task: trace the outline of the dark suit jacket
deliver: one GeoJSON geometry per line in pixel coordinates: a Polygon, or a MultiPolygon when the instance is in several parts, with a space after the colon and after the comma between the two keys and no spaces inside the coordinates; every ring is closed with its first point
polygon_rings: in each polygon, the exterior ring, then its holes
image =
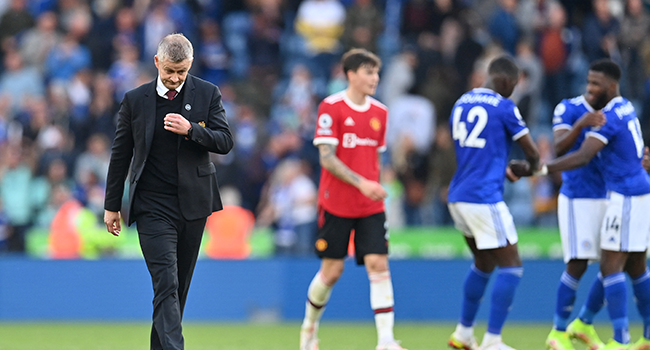
{"type": "MultiPolygon", "coordinates": [[[[193,220],[209,216],[214,211],[222,209],[214,163],[210,162],[209,152],[227,154],[233,146],[233,139],[222,104],[220,91],[215,85],[188,74],[185,82],[181,114],[192,123],[193,130],[191,140],[187,140],[184,136],[178,136],[178,198],[183,217],[187,220],[193,220]]],[[[156,79],[149,83],[143,85],[126,93],[120,107],[117,128],[112,150],[106,185],[105,209],[111,211],[120,211],[126,178],[131,167],[129,179],[129,212],[132,212],[134,193],[148,157],[153,137],[156,114],[156,79]]],[[[124,217],[125,222],[131,225],[135,219],[124,217]]]]}

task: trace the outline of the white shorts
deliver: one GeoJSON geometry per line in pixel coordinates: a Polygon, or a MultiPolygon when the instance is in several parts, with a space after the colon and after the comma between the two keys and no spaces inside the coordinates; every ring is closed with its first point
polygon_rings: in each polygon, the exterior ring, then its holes
{"type": "Polygon", "coordinates": [[[558,220],[564,256],[564,262],[574,259],[597,260],[600,258],[600,232],[608,201],[604,198],[600,199],[582,198],[569,198],[563,194],[558,195],[558,220]]]}
{"type": "Polygon", "coordinates": [[[606,213],[601,226],[601,249],[610,251],[633,252],[642,252],[647,250],[650,233],[650,194],[635,196],[625,196],[615,192],[609,192],[608,196],[609,198],[606,213]]]}
{"type": "Polygon", "coordinates": [[[449,203],[448,206],[456,228],[462,232],[467,237],[474,238],[478,249],[483,250],[505,247],[508,243],[513,244],[517,243],[518,238],[512,216],[509,211],[507,206],[504,201],[492,204],[482,204],[461,202],[449,203]]]}

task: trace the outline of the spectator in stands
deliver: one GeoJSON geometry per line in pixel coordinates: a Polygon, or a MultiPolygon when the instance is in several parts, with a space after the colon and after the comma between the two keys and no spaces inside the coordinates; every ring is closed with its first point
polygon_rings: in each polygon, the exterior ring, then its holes
{"type": "Polygon", "coordinates": [[[155,56],[159,42],[167,34],[176,32],[178,28],[172,19],[169,15],[168,4],[164,1],[157,1],[152,3],[141,23],[143,33],[142,44],[143,49],[142,54],[143,61],[148,62],[151,57],[155,56]]]}
{"type": "Polygon", "coordinates": [[[364,48],[372,52],[377,52],[377,40],[383,29],[383,21],[384,15],[375,5],[372,0],[355,0],[352,6],[348,7],[345,20],[345,28],[342,40],[346,51],[352,48],[364,48]]]}
{"type": "Polygon", "coordinates": [[[408,93],[393,99],[388,108],[389,114],[386,141],[391,156],[393,168],[404,187],[403,208],[406,226],[417,226],[422,225],[423,221],[422,207],[425,203],[426,191],[425,191],[429,168],[428,161],[428,153],[433,143],[433,139],[435,134],[436,116],[435,108],[432,102],[426,98],[415,93],[415,89],[411,89],[408,93]]]}
{"type": "Polygon", "coordinates": [[[139,49],[134,45],[126,43],[116,48],[118,57],[111,65],[107,73],[113,84],[115,91],[115,100],[120,101],[126,92],[138,86],[138,80],[140,72],[145,70],[144,65],[139,60],[139,49]]]}
{"type": "Polygon", "coordinates": [[[230,54],[221,37],[221,30],[219,24],[214,20],[210,18],[205,18],[200,25],[200,40],[198,46],[199,55],[197,57],[197,63],[200,75],[205,79],[217,85],[221,85],[227,81],[229,77],[230,59],[230,54]]]}
{"type": "Polygon", "coordinates": [[[523,38],[535,38],[544,28],[548,26],[548,13],[552,3],[559,5],[558,0],[520,0],[517,9],[516,16],[518,24],[521,29],[523,38]]]}
{"type": "Polygon", "coordinates": [[[499,5],[498,7],[492,16],[489,23],[489,32],[493,41],[499,44],[505,51],[514,56],[516,50],[516,46],[520,38],[521,32],[515,16],[516,15],[518,0],[498,0],[499,5]]]}
{"type": "Polygon", "coordinates": [[[98,134],[91,135],[86,144],[86,150],[77,157],[74,170],[74,179],[78,184],[83,184],[91,182],[87,177],[94,176],[98,177],[97,182],[101,183],[105,183],[110,157],[110,140],[103,134],[98,134]]]}
{"type": "Polygon", "coordinates": [[[66,163],[63,159],[58,158],[52,160],[48,165],[45,175],[36,176],[32,181],[30,190],[33,200],[35,215],[35,225],[45,228],[49,227],[51,221],[58,208],[63,203],[56,198],[58,186],[60,190],[64,190],[70,197],[75,184],[74,180],[69,176],[69,169],[66,163]]]}
{"type": "Polygon", "coordinates": [[[91,53],[92,65],[94,69],[105,71],[108,69],[115,58],[115,54],[113,48],[113,38],[117,35],[116,24],[116,15],[117,9],[120,4],[118,1],[99,1],[93,3],[91,9],[93,17],[92,23],[89,29],[88,37],[93,39],[91,40],[83,41],[91,53]]]}
{"type": "Polygon", "coordinates": [[[45,63],[46,79],[51,82],[65,84],[69,82],[77,72],[83,69],[91,68],[91,58],[89,49],[81,44],[79,38],[72,32],[68,32],[62,42],[52,48],[49,53],[45,63]]]}
{"type": "Polygon", "coordinates": [[[331,68],[335,63],[341,50],[341,36],[343,36],[346,13],[345,7],[341,4],[339,0],[305,0],[300,5],[297,12],[295,23],[296,32],[305,40],[306,46],[306,56],[315,62],[312,68],[314,76],[320,77],[328,79],[331,68]]]}
{"type": "Polygon", "coordinates": [[[456,54],[454,59],[454,63],[458,76],[459,88],[463,91],[468,91],[469,78],[473,71],[476,60],[483,54],[483,44],[479,41],[480,37],[478,33],[482,30],[478,23],[480,19],[478,14],[473,10],[468,8],[461,11],[458,17],[461,31],[458,45],[456,49],[456,54]]]}
{"type": "Polygon", "coordinates": [[[343,90],[347,87],[348,83],[343,72],[342,66],[339,62],[332,67],[332,72],[330,75],[331,78],[327,84],[327,96],[343,90]]]}
{"type": "Polygon", "coordinates": [[[638,104],[644,98],[644,85],[648,76],[642,56],[642,46],[648,43],[647,37],[650,32],[650,16],[643,6],[642,0],[627,0],[626,5],[626,12],[621,24],[620,32],[617,38],[621,54],[621,63],[624,74],[621,86],[623,96],[638,104]]]}
{"type": "Polygon", "coordinates": [[[45,88],[42,75],[36,67],[32,66],[24,66],[22,57],[18,51],[12,50],[5,53],[4,60],[4,70],[0,77],[0,95],[5,96],[10,99],[12,105],[11,109],[14,114],[23,109],[27,106],[27,101],[31,98],[41,98],[44,96],[45,88]]]}
{"type": "Polygon", "coordinates": [[[56,13],[47,11],[41,14],[37,19],[37,25],[24,33],[19,43],[19,49],[24,61],[27,66],[31,66],[42,72],[44,68],[45,61],[51,50],[62,40],[62,35],[57,31],[58,21],[56,13]]]}
{"type": "MultiPolygon", "coordinates": [[[[69,85],[63,86],[65,90],[65,96],[69,102],[69,107],[67,109],[69,116],[69,128],[76,136],[78,132],[80,135],[82,130],[80,130],[87,120],[89,115],[89,107],[91,102],[92,96],[91,86],[93,77],[91,71],[87,69],[82,69],[76,73],[69,85]]],[[[77,149],[85,146],[83,142],[79,143],[77,138],[75,136],[75,148],[77,149]]]]}
{"type": "MultiPolygon", "coordinates": [[[[123,7],[118,10],[115,16],[115,33],[111,40],[112,48],[112,52],[123,45],[129,44],[137,47],[140,52],[142,51],[142,33],[139,27],[139,23],[136,17],[137,15],[132,7],[123,7]]],[[[114,59],[113,55],[110,59],[114,59]]]]}
{"type": "Polygon", "coordinates": [[[550,125],[551,108],[561,101],[566,96],[571,95],[571,90],[569,64],[571,45],[571,32],[567,25],[567,18],[565,10],[560,4],[554,2],[549,4],[548,15],[548,25],[541,29],[538,44],[539,59],[543,65],[543,69],[545,74],[543,93],[542,97],[545,104],[544,115],[539,115],[546,121],[546,125],[550,125]]]}
{"type": "Polygon", "coordinates": [[[8,248],[8,241],[10,234],[10,227],[8,218],[6,213],[1,198],[0,200],[0,253],[6,252],[8,248]]]}
{"type": "Polygon", "coordinates": [[[593,13],[589,14],[585,20],[583,31],[583,49],[588,62],[592,62],[598,59],[605,58],[610,58],[617,59],[619,55],[618,51],[616,38],[620,27],[620,23],[612,14],[610,9],[608,0],[592,0],[593,13]]]}
{"type": "Polygon", "coordinates": [[[265,202],[260,211],[259,216],[260,223],[272,226],[274,230],[276,254],[283,256],[301,256],[305,257],[312,256],[316,239],[317,227],[316,223],[317,215],[316,205],[317,195],[317,190],[315,185],[305,173],[301,161],[294,159],[285,159],[277,166],[270,178],[266,186],[265,202]]]}
{"type": "Polygon", "coordinates": [[[515,101],[524,119],[529,126],[533,126],[539,124],[539,113],[540,103],[542,96],[542,90],[544,82],[544,68],[542,63],[534,50],[534,44],[531,38],[527,38],[520,41],[517,47],[517,54],[515,57],[515,61],[522,71],[522,77],[515,89],[511,98],[515,101]]]}
{"type": "Polygon", "coordinates": [[[415,43],[422,32],[433,32],[433,21],[430,19],[433,17],[434,5],[432,1],[424,0],[410,0],[405,2],[402,13],[400,33],[407,44],[415,44],[415,43]]]}
{"type": "Polygon", "coordinates": [[[456,169],[456,160],[455,155],[454,146],[447,119],[439,122],[435,130],[434,143],[428,155],[429,175],[427,179],[426,198],[426,202],[431,204],[432,212],[427,214],[431,216],[432,225],[449,226],[453,225],[453,221],[449,212],[447,196],[450,184],[456,169]]]}
{"type": "Polygon", "coordinates": [[[264,84],[267,91],[271,91],[277,80],[278,74],[282,66],[280,54],[280,41],[283,28],[282,27],[283,23],[281,19],[260,10],[256,10],[251,16],[252,25],[247,37],[248,53],[250,60],[249,74],[257,80],[258,84],[264,84]]]}
{"type": "Polygon", "coordinates": [[[11,0],[9,7],[2,15],[0,18],[0,42],[3,48],[7,44],[6,41],[8,38],[12,38],[23,31],[31,28],[34,26],[35,22],[33,17],[26,8],[27,4],[27,0],[11,0]]]}
{"type": "Polygon", "coordinates": [[[5,205],[4,210],[8,220],[9,231],[8,248],[9,252],[24,252],[25,248],[25,234],[31,226],[34,215],[34,207],[31,194],[31,188],[33,176],[31,168],[27,161],[27,151],[21,144],[5,147],[0,165],[0,200],[4,203],[12,203],[9,206],[5,205]]]}
{"type": "Polygon", "coordinates": [[[387,105],[391,104],[393,100],[407,93],[409,89],[415,85],[416,81],[415,71],[419,63],[415,46],[406,46],[401,53],[394,57],[386,67],[382,79],[380,91],[380,100],[387,105]]]}

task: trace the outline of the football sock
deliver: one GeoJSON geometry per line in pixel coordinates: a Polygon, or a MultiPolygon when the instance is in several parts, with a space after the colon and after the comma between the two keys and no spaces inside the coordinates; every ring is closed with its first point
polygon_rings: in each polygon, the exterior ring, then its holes
{"type": "Polygon", "coordinates": [[[374,312],[378,338],[378,344],[384,344],[394,341],[393,326],[394,328],[394,313],[393,309],[394,305],[393,288],[389,270],[377,273],[369,273],[368,275],[370,282],[370,299],[371,307],[374,312]]]}
{"type": "Polygon", "coordinates": [[[489,280],[491,273],[487,273],[480,270],[473,264],[470,268],[465,278],[461,313],[460,324],[466,327],[472,327],[482,298],[489,280]]]}
{"type": "Polygon", "coordinates": [[[650,340],[650,272],[647,268],[644,273],[640,276],[632,279],[633,289],[636,300],[637,308],[643,320],[643,337],[650,340]]]}
{"type": "Polygon", "coordinates": [[[324,311],[326,305],[331,295],[332,287],[325,284],[319,271],[312,280],[308,289],[308,299],[306,305],[305,317],[303,323],[303,327],[309,327],[318,323],[324,311]]]}
{"type": "Polygon", "coordinates": [[[564,271],[561,277],[557,292],[556,309],[554,317],[554,328],[559,331],[566,331],[567,324],[576,298],[576,291],[578,287],[578,280],[571,276],[568,272],[564,271]]]}
{"type": "Polygon", "coordinates": [[[596,279],[593,282],[591,286],[585,303],[581,309],[578,318],[582,321],[587,324],[592,324],[596,314],[597,314],[604,305],[605,291],[604,291],[602,274],[599,272],[596,279]]]}
{"type": "Polygon", "coordinates": [[[507,267],[505,268],[500,268],[496,278],[492,293],[491,306],[488,322],[487,332],[494,334],[501,334],[501,330],[504,324],[513,301],[516,288],[523,274],[523,267],[507,267]]]}
{"type": "Polygon", "coordinates": [[[607,307],[614,330],[614,340],[615,340],[622,344],[628,344],[630,339],[628,326],[627,305],[627,300],[625,280],[625,275],[621,271],[604,277],[603,282],[607,307]]]}

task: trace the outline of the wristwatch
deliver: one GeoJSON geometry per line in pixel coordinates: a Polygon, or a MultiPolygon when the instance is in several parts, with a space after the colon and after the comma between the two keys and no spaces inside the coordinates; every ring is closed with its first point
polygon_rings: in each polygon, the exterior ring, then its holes
{"type": "Polygon", "coordinates": [[[192,126],[188,129],[186,137],[189,139],[191,139],[193,130],[193,126],[192,126]]]}

